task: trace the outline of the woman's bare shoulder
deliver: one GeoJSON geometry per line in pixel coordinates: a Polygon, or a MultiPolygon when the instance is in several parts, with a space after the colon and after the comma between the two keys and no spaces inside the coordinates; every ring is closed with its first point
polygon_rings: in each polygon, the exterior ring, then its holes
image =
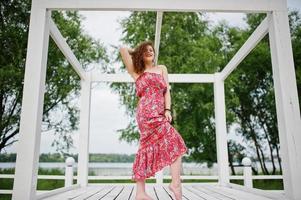
{"type": "Polygon", "coordinates": [[[162,74],[163,73],[167,73],[167,67],[165,65],[161,64],[157,66],[161,69],[162,74]]]}

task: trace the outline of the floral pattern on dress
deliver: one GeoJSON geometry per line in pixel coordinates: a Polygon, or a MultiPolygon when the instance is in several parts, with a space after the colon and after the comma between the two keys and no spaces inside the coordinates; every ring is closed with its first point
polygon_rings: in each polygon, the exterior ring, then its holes
{"type": "Polygon", "coordinates": [[[162,75],[154,72],[143,72],[136,80],[135,84],[136,88],[136,94],[139,98],[139,99],[136,111],[136,120],[138,125],[140,137],[139,140],[139,147],[134,160],[132,171],[132,181],[142,180],[154,176],[156,172],[171,164],[181,155],[185,154],[188,150],[183,139],[179,133],[170,123],[164,115],[164,110],[165,106],[164,95],[167,90],[167,85],[162,75]]]}

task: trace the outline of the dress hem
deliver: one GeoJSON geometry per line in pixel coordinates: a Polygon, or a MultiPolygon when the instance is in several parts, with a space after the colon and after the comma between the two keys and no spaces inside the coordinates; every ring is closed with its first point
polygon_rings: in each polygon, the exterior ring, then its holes
{"type": "Polygon", "coordinates": [[[143,178],[139,178],[137,179],[132,176],[131,181],[135,181],[134,182],[138,181],[142,181],[153,176],[155,176],[156,172],[157,172],[172,164],[179,156],[182,156],[187,153],[188,150],[186,146],[185,151],[180,152],[180,153],[175,156],[171,158],[171,161],[167,162],[163,165],[158,168],[157,169],[156,171],[148,175],[147,175],[143,178]]]}

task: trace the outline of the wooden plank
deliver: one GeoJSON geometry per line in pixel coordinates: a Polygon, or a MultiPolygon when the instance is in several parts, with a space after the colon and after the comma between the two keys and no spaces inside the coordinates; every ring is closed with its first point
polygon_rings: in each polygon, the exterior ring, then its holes
{"type": "Polygon", "coordinates": [[[183,199],[192,200],[205,200],[207,199],[203,197],[196,194],[189,190],[185,187],[182,187],[183,199]]]}
{"type": "Polygon", "coordinates": [[[137,187],[136,185],[135,185],[131,193],[130,194],[129,200],[135,200],[136,193],[137,187]]]}
{"type": "Polygon", "coordinates": [[[72,190],[64,192],[60,194],[58,194],[48,198],[46,198],[44,199],[50,200],[54,200],[69,199],[73,199],[79,196],[84,194],[89,191],[95,189],[92,187],[81,187],[75,190],[72,190]]]}
{"type": "Polygon", "coordinates": [[[234,189],[226,187],[216,186],[216,189],[214,190],[219,190],[221,192],[229,194],[233,194],[234,196],[239,197],[236,199],[241,199],[252,200],[256,199],[261,200],[269,200],[272,198],[267,198],[262,196],[247,192],[242,190],[234,189]]]}
{"type": "Polygon", "coordinates": [[[134,185],[126,185],[124,189],[122,190],[121,194],[117,196],[116,200],[126,200],[130,199],[131,196],[134,189],[134,185]]]}
{"type": "Polygon", "coordinates": [[[173,198],[171,199],[176,199],[173,193],[168,187],[168,184],[170,183],[162,185],[163,189],[165,190],[169,197],[173,198]]]}
{"type": "Polygon", "coordinates": [[[173,199],[165,189],[162,185],[155,185],[153,186],[154,188],[157,199],[162,200],[169,200],[173,199]]]}
{"type": "Polygon", "coordinates": [[[243,196],[236,194],[235,193],[223,190],[221,189],[225,187],[217,186],[202,186],[208,190],[210,190],[216,193],[218,193],[224,195],[233,199],[247,200],[251,200],[253,199],[249,199],[248,196],[243,196]]]}
{"type": "Polygon", "coordinates": [[[147,183],[146,185],[146,192],[149,196],[155,200],[157,199],[157,197],[154,190],[154,184],[148,185],[147,183]]]}
{"type": "Polygon", "coordinates": [[[90,199],[92,197],[98,194],[102,194],[106,191],[111,189],[114,186],[107,186],[103,185],[105,186],[91,186],[87,187],[89,190],[83,194],[78,196],[75,198],[70,198],[68,199],[77,200],[90,199]]]}
{"type": "MultiPolygon", "coordinates": [[[[84,187],[68,191],[50,197],[42,198],[48,200],[64,200],[62,199],[83,200],[85,199],[90,200],[94,200],[98,199],[105,200],[113,199],[122,200],[135,200],[136,190],[136,186],[131,184],[113,184],[109,185],[100,185],[84,187]]],[[[250,192],[234,188],[231,188],[217,185],[203,184],[182,184],[183,200],[204,200],[202,199],[211,200],[261,200],[282,199],[280,198],[273,198],[265,197],[259,194],[255,194],[250,192]]],[[[174,195],[168,188],[167,184],[160,185],[152,184],[146,184],[146,193],[150,196],[155,200],[169,200],[174,199],[174,195]]]]}
{"type": "Polygon", "coordinates": [[[97,198],[93,198],[90,200],[99,200],[97,199],[106,200],[110,200],[115,199],[121,194],[125,187],[124,185],[118,185],[116,186],[104,196],[100,198],[99,199],[99,195],[97,198]]]}
{"type": "Polygon", "coordinates": [[[73,191],[81,187],[79,186],[81,185],[75,184],[67,187],[63,187],[47,191],[39,190],[35,191],[37,192],[36,200],[42,199],[53,196],[69,191],[73,191]]]}
{"type": "Polygon", "coordinates": [[[277,194],[269,192],[265,190],[254,188],[249,188],[242,185],[231,183],[230,183],[225,187],[228,187],[236,190],[243,191],[249,193],[255,194],[256,195],[273,199],[282,199],[280,200],[286,199],[285,195],[283,192],[282,194],[280,193],[277,194]]]}
{"type": "Polygon", "coordinates": [[[209,188],[205,188],[205,186],[198,186],[195,185],[191,187],[197,188],[196,189],[201,191],[205,193],[218,199],[229,200],[235,200],[235,198],[227,196],[227,195],[220,193],[218,193],[208,189],[209,188]]]}
{"type": "Polygon", "coordinates": [[[189,191],[202,198],[208,200],[218,200],[221,198],[217,198],[213,196],[212,196],[206,192],[201,191],[195,188],[193,188],[193,185],[189,185],[191,186],[182,186],[184,187],[189,191]]]}

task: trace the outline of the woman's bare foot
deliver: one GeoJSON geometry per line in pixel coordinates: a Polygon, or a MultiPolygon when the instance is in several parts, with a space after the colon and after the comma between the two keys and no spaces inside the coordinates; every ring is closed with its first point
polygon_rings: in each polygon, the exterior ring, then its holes
{"type": "Polygon", "coordinates": [[[153,200],[150,196],[145,193],[141,193],[143,194],[136,194],[135,200],[153,200]]]}
{"type": "Polygon", "coordinates": [[[175,200],[182,200],[182,191],[181,182],[176,184],[175,184],[171,182],[168,187],[174,194],[175,198],[177,199],[175,200]]]}

